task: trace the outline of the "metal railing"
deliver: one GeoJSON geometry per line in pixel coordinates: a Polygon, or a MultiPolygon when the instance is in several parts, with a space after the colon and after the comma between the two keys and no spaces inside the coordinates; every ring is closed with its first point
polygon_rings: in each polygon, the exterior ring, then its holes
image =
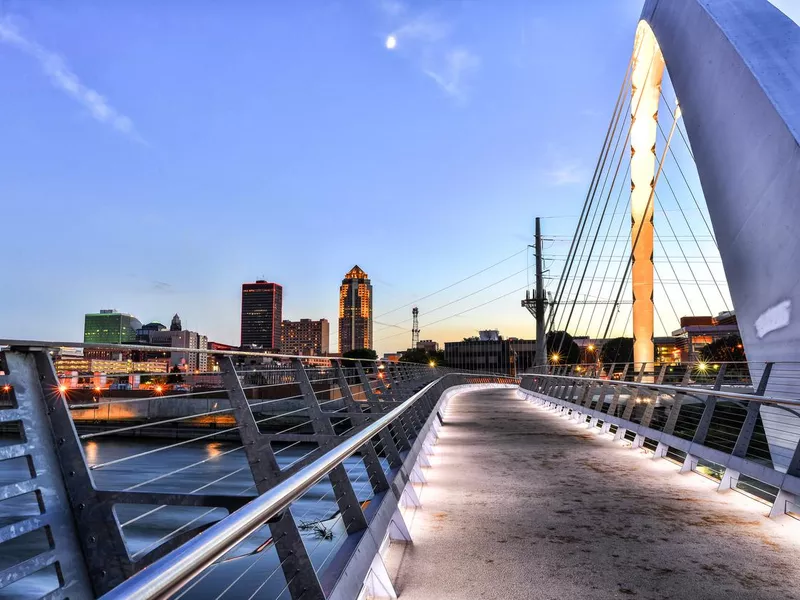
{"type": "Polygon", "coordinates": [[[53,364],[61,346],[84,346],[87,353],[108,360],[136,352],[163,352],[166,348],[0,340],[0,441],[0,511],[7,525],[0,528],[0,553],[9,566],[0,573],[0,591],[26,597],[166,597],[182,587],[177,597],[190,598],[201,589],[203,597],[329,598],[364,581],[367,566],[350,558],[369,554],[368,541],[387,532],[386,513],[401,500],[424,440],[436,420],[438,398],[453,385],[519,381],[491,374],[467,374],[429,365],[277,355],[268,353],[167,348],[167,352],[193,353],[194,371],[107,374],[59,372],[53,364]]]}
{"type": "Polygon", "coordinates": [[[792,382],[800,379],[800,365],[792,363],[697,363],[690,365],[672,365],[678,375],[669,383],[664,383],[670,365],[649,369],[644,365],[606,365],[577,365],[549,367],[550,372],[524,375],[520,388],[540,402],[593,429],[613,434],[615,439],[629,441],[634,448],[644,447],[654,452],[656,457],[670,459],[680,464],[682,471],[695,471],[718,481],[720,490],[737,489],[771,504],[771,516],[800,513],[800,396],[792,382]],[[751,377],[758,383],[752,386],[751,377]]]}

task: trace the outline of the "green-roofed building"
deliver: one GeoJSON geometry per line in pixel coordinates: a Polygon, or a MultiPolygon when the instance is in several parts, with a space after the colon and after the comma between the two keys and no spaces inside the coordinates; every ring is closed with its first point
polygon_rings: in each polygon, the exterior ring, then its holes
{"type": "Polygon", "coordinates": [[[118,312],[111,309],[85,315],[84,338],[84,343],[113,344],[120,344],[136,341],[136,330],[142,327],[140,321],[132,315],[118,312]]]}

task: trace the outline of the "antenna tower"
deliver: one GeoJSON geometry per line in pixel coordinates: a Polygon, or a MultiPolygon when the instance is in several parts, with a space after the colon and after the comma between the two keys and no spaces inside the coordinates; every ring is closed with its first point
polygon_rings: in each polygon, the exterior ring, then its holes
{"type": "Polygon", "coordinates": [[[415,305],[412,310],[413,321],[412,326],[412,343],[411,348],[416,349],[419,342],[419,334],[420,332],[418,320],[418,309],[415,305]]]}

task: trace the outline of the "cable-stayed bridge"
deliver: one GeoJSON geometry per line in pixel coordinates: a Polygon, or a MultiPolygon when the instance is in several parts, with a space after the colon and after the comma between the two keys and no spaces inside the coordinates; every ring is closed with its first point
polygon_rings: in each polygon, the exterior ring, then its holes
{"type": "MultiPolygon", "coordinates": [[[[800,29],[765,0],[647,0],[576,231],[561,252],[554,238],[538,253],[551,267],[549,311],[538,315],[552,342],[534,370],[514,375],[428,365],[194,349],[215,367],[130,391],[121,379],[109,388],[68,389],[58,377],[50,352],[71,342],[0,339],[0,421],[3,427],[0,546],[0,595],[17,598],[382,598],[791,597],[800,578],[793,569],[800,498],[800,344],[796,200],[800,195],[800,29]],[[680,316],[735,312],[745,360],[664,361],[656,354],[656,337],[673,329],[680,316]],[[574,337],[603,341],[629,336],[630,349],[571,360],[574,337]]],[[[86,345],[98,357],[130,349],[117,345],[86,345]]]]}

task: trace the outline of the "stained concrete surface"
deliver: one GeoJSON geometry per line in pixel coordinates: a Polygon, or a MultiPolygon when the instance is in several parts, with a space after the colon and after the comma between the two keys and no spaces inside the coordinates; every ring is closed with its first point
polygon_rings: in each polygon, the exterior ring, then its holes
{"type": "Polygon", "coordinates": [[[512,389],[461,394],[450,403],[431,468],[425,470],[428,483],[419,490],[423,507],[408,515],[414,544],[391,546],[386,563],[401,600],[493,599],[520,598],[559,600],[597,598],[664,599],[800,599],[800,523],[787,517],[779,523],[766,518],[768,507],[736,492],[717,493],[716,484],[695,473],[679,474],[677,465],[595,433],[517,397],[512,389]]]}

